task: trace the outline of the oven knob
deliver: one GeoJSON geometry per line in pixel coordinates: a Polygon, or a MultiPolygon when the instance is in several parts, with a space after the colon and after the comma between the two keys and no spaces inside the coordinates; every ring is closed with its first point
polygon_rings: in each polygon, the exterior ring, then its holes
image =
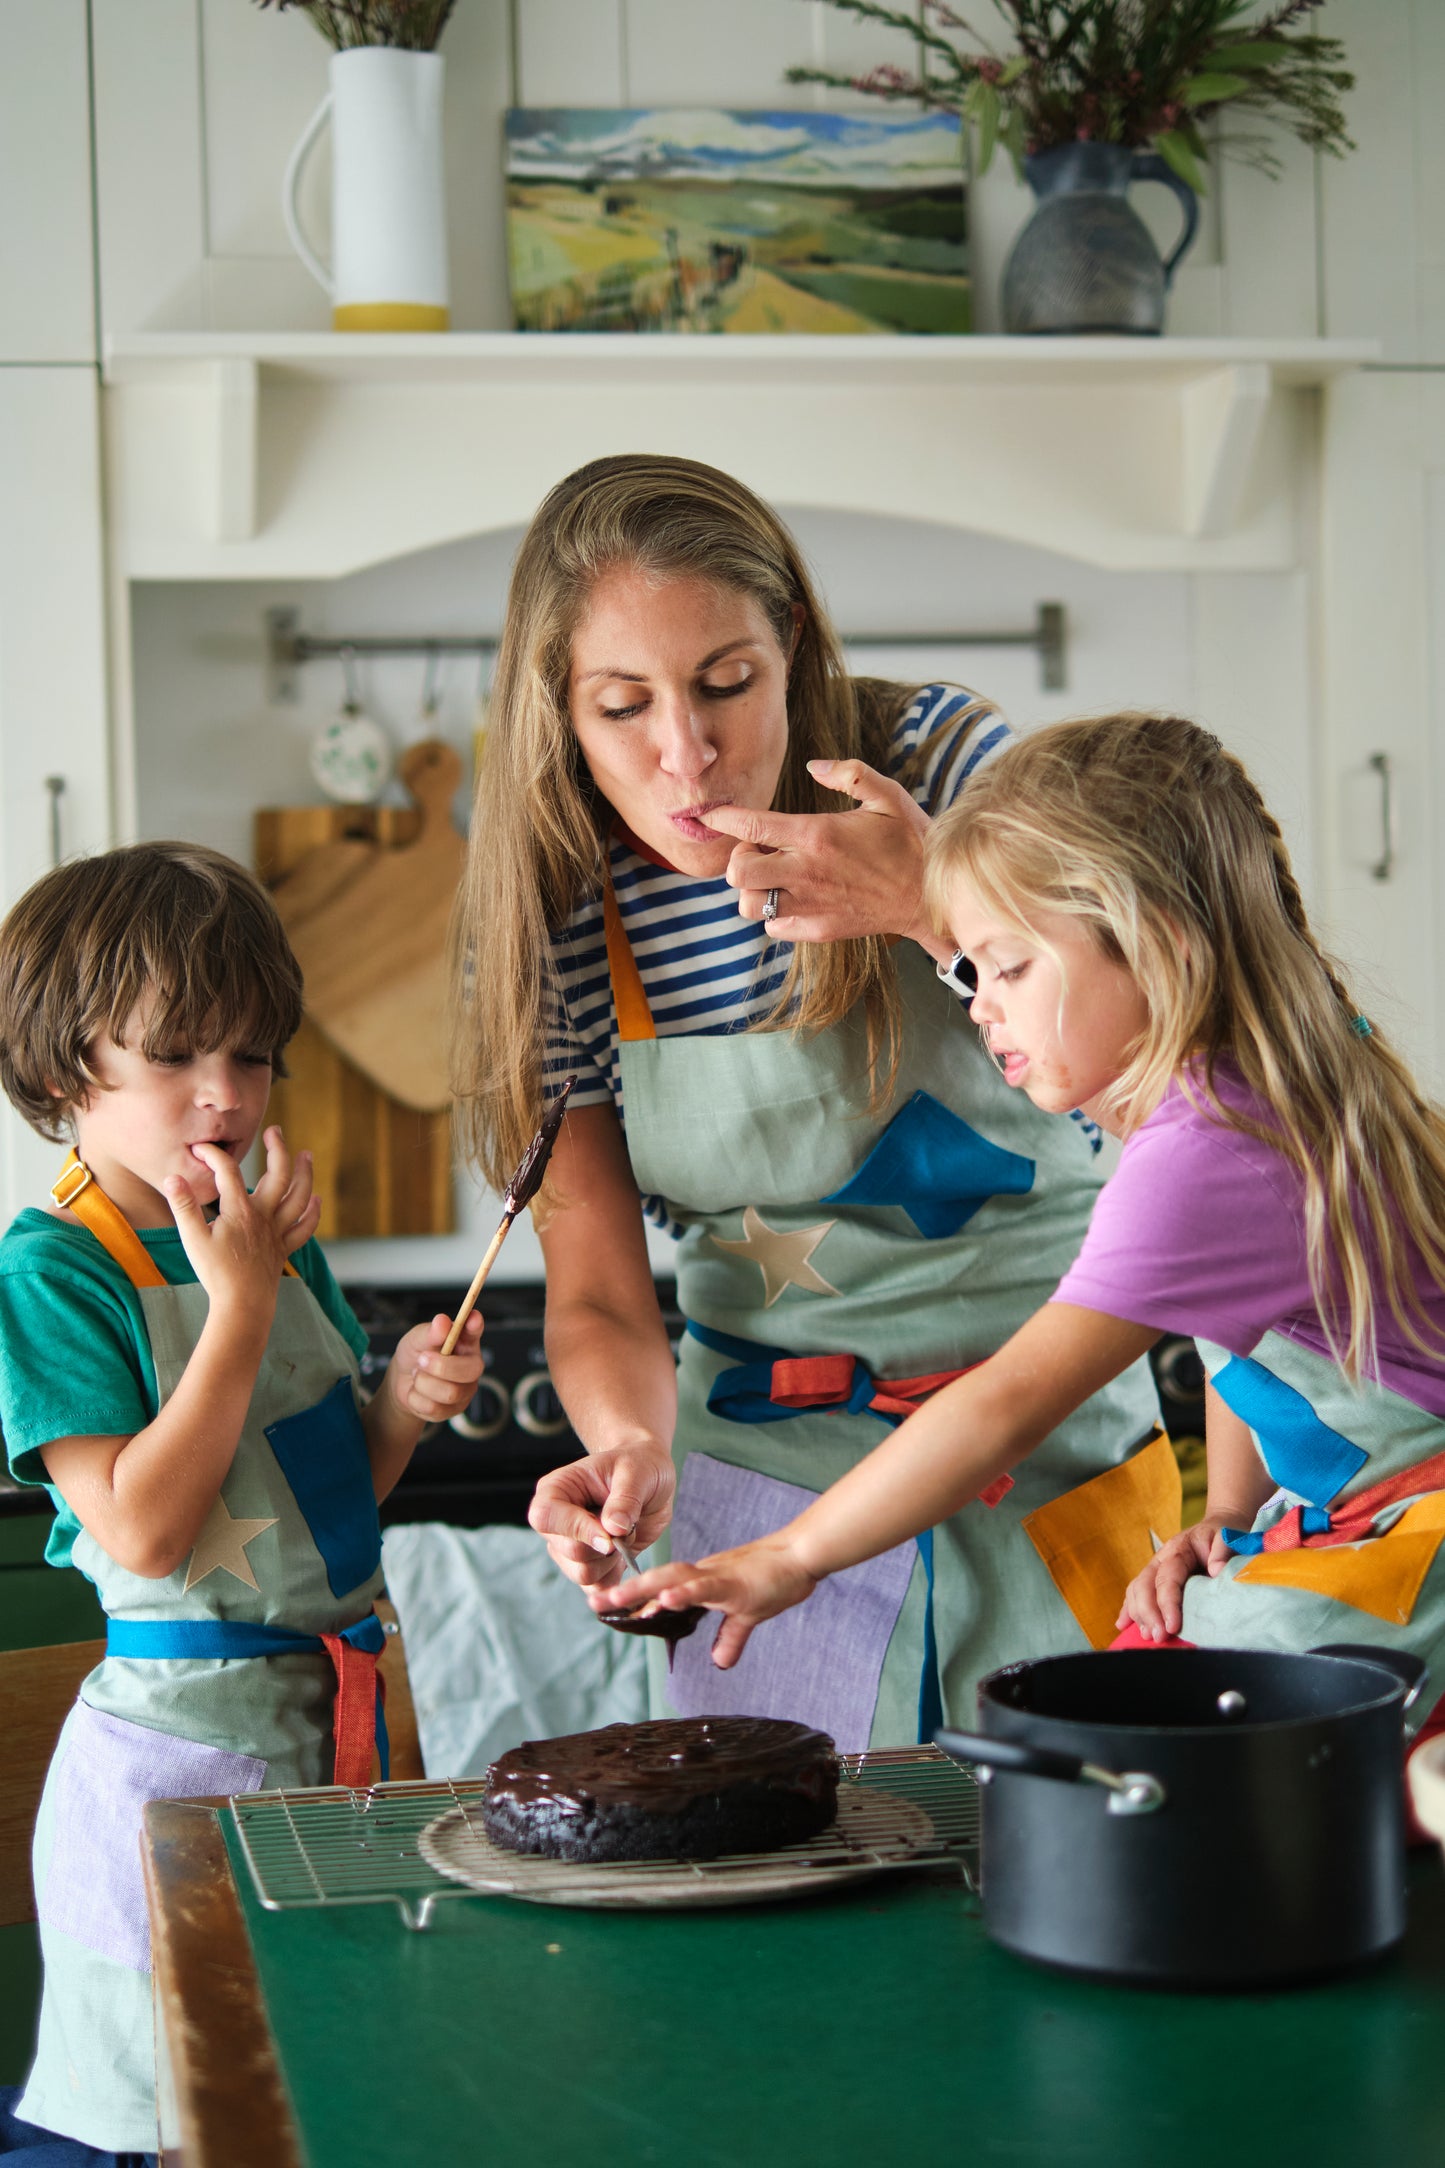
{"type": "Polygon", "coordinates": [[[513,1391],[513,1414],[519,1427],[533,1437],[549,1438],[564,1434],[569,1428],[568,1419],[546,1369],[538,1369],[528,1373],[518,1380],[513,1391]]]}
{"type": "Polygon", "coordinates": [[[481,1441],[493,1439],[506,1429],[511,1415],[511,1399],[505,1384],[488,1375],[483,1375],[473,1396],[466,1409],[455,1414],[449,1420],[449,1426],[456,1433],[470,1440],[481,1441]]]}

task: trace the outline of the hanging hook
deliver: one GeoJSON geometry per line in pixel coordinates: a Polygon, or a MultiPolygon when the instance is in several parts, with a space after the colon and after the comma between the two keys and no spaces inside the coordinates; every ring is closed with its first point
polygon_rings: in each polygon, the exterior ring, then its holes
{"type": "Polygon", "coordinates": [[[427,650],[421,710],[422,719],[427,722],[433,721],[438,711],[442,660],[439,648],[433,647],[427,650]]]}
{"type": "Polygon", "coordinates": [[[360,714],[362,706],[356,679],[356,651],[350,644],[343,644],[338,651],[343,675],[344,690],[343,711],[349,715],[360,714]]]}

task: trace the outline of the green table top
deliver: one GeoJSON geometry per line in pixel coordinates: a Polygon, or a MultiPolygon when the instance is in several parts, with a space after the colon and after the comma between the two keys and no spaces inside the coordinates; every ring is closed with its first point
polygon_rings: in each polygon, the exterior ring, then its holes
{"type": "Polygon", "coordinates": [[[409,1931],[391,1906],[271,1913],[260,1907],[230,1829],[226,1834],[264,1997],[310,2168],[444,2168],[454,2163],[559,2168],[662,2162],[689,2168],[813,2168],[814,2163],[1008,2163],[1010,2168],[1220,2168],[1298,2160],[1314,2168],[1436,2168],[1445,2157],[1445,1880],[1436,1854],[1412,1863],[1411,1926],[1403,1948],[1365,1976],[1271,1995],[1159,1994],[1086,1981],[1032,1967],[991,1945],[963,1884],[938,1875],[884,1878],[840,1896],[727,1911],[626,1913],[561,1909],[478,1895],[439,1906],[426,1932],[409,1931]]]}

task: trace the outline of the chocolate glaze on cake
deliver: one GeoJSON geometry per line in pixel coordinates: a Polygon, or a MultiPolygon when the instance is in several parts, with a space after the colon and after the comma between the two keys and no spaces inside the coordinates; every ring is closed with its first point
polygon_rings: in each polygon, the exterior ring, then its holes
{"type": "Polygon", "coordinates": [[[490,1839],[510,1849],[587,1862],[665,1858],[704,1859],[732,1852],[767,1850],[802,1841],[829,1826],[836,1814],[837,1763],[830,1737],[807,1726],[775,1719],[719,1716],[615,1725],[558,1739],[528,1742],[500,1757],[490,1768],[481,1812],[490,1839]]]}

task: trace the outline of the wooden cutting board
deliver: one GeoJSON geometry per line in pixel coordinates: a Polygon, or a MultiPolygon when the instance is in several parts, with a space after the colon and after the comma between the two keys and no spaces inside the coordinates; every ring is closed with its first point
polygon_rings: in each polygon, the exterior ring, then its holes
{"type": "Polygon", "coordinates": [[[449,811],[462,771],[457,752],[438,739],[412,746],[401,763],[400,775],[420,808],[419,830],[408,843],[388,844],[347,835],[314,848],[274,884],[275,899],[305,977],[307,1013],[332,1044],[387,1095],[420,1112],[439,1112],[449,1104],[445,1043],[448,926],[464,860],[464,845],[449,811]]]}
{"type": "MultiPolygon", "coordinates": [[[[294,1146],[312,1150],[322,1211],[319,1233],[323,1240],[448,1233],[454,1226],[452,1158],[449,1113],[420,1113],[387,1096],[340,1052],[307,1017],[287,1051],[288,1078],[276,1081],[268,1111],[294,1146]]],[[[400,847],[414,843],[423,823],[419,809],[313,805],[259,810],[254,823],[256,866],[268,886],[299,870],[322,849],[341,845],[371,858],[377,847],[400,847]]]]}

